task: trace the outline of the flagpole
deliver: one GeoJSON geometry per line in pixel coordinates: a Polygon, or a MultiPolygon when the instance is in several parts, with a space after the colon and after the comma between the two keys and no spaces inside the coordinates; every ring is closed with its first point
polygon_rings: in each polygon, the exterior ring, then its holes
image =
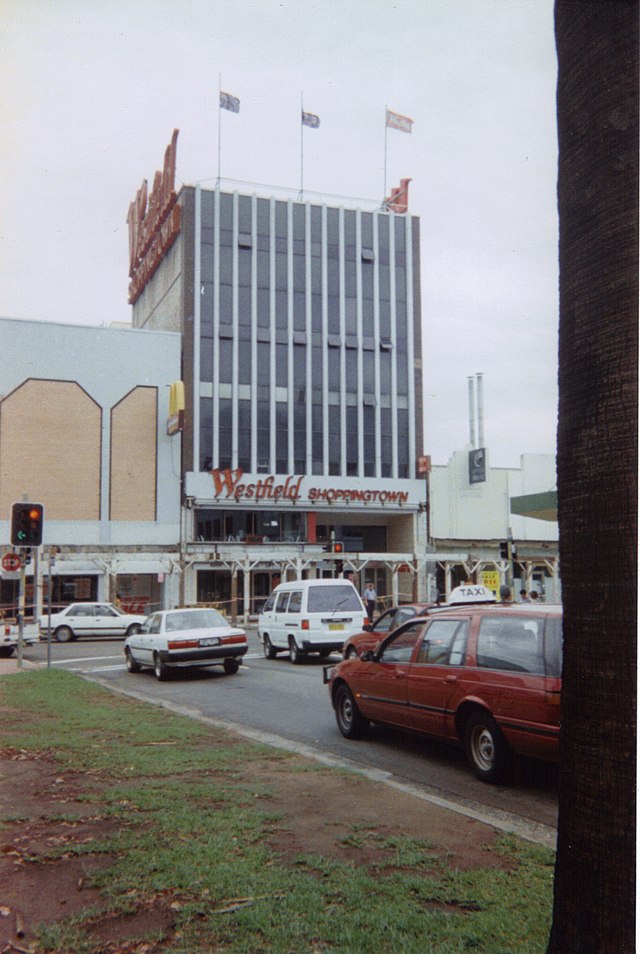
{"type": "Polygon", "coordinates": [[[387,111],[389,107],[385,106],[385,126],[384,149],[384,177],[383,200],[383,208],[384,206],[384,202],[386,198],[387,188],[387,137],[388,133],[387,116],[387,111]]]}
{"type": "Polygon", "coordinates": [[[300,139],[300,194],[299,198],[302,202],[303,194],[303,150],[304,132],[302,118],[304,110],[303,107],[303,93],[301,90],[301,101],[300,124],[301,135],[300,139]]]}
{"type": "Polygon", "coordinates": [[[219,87],[218,110],[218,167],[216,187],[220,187],[221,158],[221,112],[222,112],[220,103],[221,91],[221,72],[219,75],[219,87]]]}

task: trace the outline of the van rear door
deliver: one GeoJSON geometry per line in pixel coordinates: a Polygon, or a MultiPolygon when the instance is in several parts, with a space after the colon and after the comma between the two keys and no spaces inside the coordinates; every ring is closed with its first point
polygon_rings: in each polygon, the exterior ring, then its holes
{"type": "Polygon", "coordinates": [[[307,594],[307,605],[305,615],[309,620],[309,631],[312,640],[323,641],[344,641],[348,636],[361,631],[366,617],[366,611],[354,586],[349,582],[340,583],[336,581],[335,585],[310,585],[307,594]]]}

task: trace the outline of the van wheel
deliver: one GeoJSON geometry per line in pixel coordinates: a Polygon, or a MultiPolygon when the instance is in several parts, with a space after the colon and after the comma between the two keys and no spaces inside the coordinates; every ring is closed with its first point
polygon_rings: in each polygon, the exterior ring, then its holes
{"type": "Polygon", "coordinates": [[[348,686],[343,683],[336,688],[334,705],[338,727],[343,736],[349,739],[358,739],[363,737],[367,732],[369,721],[362,715],[348,686]]]}
{"type": "Polygon", "coordinates": [[[263,640],[263,651],[265,658],[270,659],[276,659],[276,651],[268,635],[266,633],[263,640]]]}
{"type": "Polygon", "coordinates": [[[511,766],[511,751],[503,735],[495,721],[489,714],[477,709],[469,718],[465,724],[464,741],[467,759],[476,777],[485,782],[495,784],[505,780],[511,766]]]}
{"type": "Polygon", "coordinates": [[[299,664],[305,659],[305,654],[301,652],[293,636],[289,636],[289,643],[290,659],[293,664],[299,664]]]}

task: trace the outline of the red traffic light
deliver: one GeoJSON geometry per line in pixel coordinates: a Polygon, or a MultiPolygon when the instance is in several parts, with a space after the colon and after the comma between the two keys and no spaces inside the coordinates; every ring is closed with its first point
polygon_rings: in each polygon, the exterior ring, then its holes
{"type": "Polygon", "coordinates": [[[13,503],[11,514],[11,529],[10,538],[12,546],[27,547],[40,546],[42,542],[44,509],[42,504],[26,503],[13,503]]]}
{"type": "Polygon", "coordinates": [[[335,553],[342,554],[344,551],[344,545],[342,542],[336,541],[334,544],[333,548],[333,552],[335,553]]]}

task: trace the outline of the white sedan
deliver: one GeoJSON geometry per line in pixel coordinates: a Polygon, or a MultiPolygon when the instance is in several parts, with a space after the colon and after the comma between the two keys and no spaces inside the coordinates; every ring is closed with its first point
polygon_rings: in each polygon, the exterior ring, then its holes
{"type": "MultiPolygon", "coordinates": [[[[77,602],[66,607],[59,612],[51,615],[51,631],[55,639],[60,642],[72,641],[81,636],[97,636],[106,635],[129,636],[142,627],[146,619],[145,615],[127,614],[111,603],[85,602],[77,602]]],[[[40,636],[46,638],[49,627],[49,616],[46,614],[39,617],[40,636]]]]}
{"type": "Polygon", "coordinates": [[[160,680],[166,679],[171,669],[177,668],[221,665],[227,674],[237,673],[241,658],[247,652],[248,644],[244,630],[230,626],[224,616],[215,609],[191,608],[156,612],[147,618],[141,630],[127,637],[124,648],[127,669],[131,673],[138,673],[143,666],[153,667],[156,677],[160,680]]]}

